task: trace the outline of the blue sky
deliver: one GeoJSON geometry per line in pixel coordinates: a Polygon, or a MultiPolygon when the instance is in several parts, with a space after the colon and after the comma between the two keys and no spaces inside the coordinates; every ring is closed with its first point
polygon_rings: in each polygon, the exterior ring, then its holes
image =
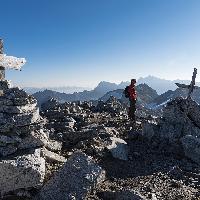
{"type": "MultiPolygon", "coordinates": [[[[27,63],[21,72],[11,70],[7,72],[7,78],[12,80],[16,84],[23,86],[64,86],[71,85],[92,87],[102,80],[114,82],[119,82],[128,80],[132,78],[137,78],[152,75],[167,79],[190,79],[194,67],[200,68],[200,0],[0,0],[1,10],[0,37],[4,38],[5,54],[10,55],[27,58],[27,63]]],[[[200,82],[200,75],[196,80],[200,82]]]]}

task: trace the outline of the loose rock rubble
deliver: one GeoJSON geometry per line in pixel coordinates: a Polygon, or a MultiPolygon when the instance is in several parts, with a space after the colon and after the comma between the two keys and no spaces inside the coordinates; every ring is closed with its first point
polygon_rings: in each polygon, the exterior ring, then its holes
{"type": "Polygon", "coordinates": [[[39,110],[36,106],[36,100],[31,96],[27,95],[24,91],[17,88],[9,88],[9,85],[7,81],[1,81],[1,87],[2,94],[0,97],[0,153],[1,160],[0,163],[0,180],[1,184],[0,187],[1,195],[22,188],[27,188],[41,186],[44,179],[45,171],[45,161],[40,155],[40,149],[48,139],[46,135],[42,130],[42,120],[39,114],[39,110]]]}
{"type": "Polygon", "coordinates": [[[80,152],[75,152],[60,170],[56,173],[54,177],[50,179],[42,189],[36,199],[47,200],[58,200],[81,199],[85,199],[87,193],[92,190],[91,189],[95,187],[95,185],[103,181],[105,177],[105,173],[102,169],[102,168],[97,165],[93,162],[91,158],[80,152]]]}
{"type": "MultiPolygon", "coordinates": [[[[45,178],[45,164],[46,153],[44,157],[41,152],[42,152],[45,145],[47,149],[55,147],[54,143],[58,143],[58,142],[50,140],[48,136],[49,134],[47,130],[43,127],[45,122],[39,114],[39,109],[36,105],[37,103],[35,99],[24,91],[18,88],[11,88],[9,82],[5,80],[6,81],[0,81],[0,88],[1,92],[0,101],[0,170],[0,191],[2,197],[21,189],[26,190],[33,188],[37,188],[41,187],[45,178]]],[[[52,157],[52,153],[48,152],[48,157],[52,157]]],[[[55,154],[53,159],[58,159],[55,154]]]]}
{"type": "Polygon", "coordinates": [[[192,200],[200,199],[200,129],[200,109],[198,104],[191,99],[178,98],[168,103],[161,114],[152,117],[153,113],[137,103],[137,114],[135,123],[129,121],[127,113],[127,105],[112,96],[105,101],[59,103],[55,99],[51,99],[41,105],[41,111],[39,115],[35,99],[19,89],[11,88],[2,83],[3,94],[0,99],[3,105],[0,109],[0,134],[1,148],[0,177],[1,181],[0,190],[5,199],[19,199],[36,200],[57,199],[61,200],[70,199],[114,199],[175,200],[179,199],[192,200]]]}
{"type": "MultiPolygon", "coordinates": [[[[84,199],[152,199],[157,200],[170,199],[198,199],[200,196],[199,192],[200,184],[198,180],[200,170],[198,164],[190,160],[183,147],[184,136],[187,136],[188,131],[198,133],[197,129],[191,121],[192,114],[183,121],[184,110],[175,108],[180,106],[177,100],[169,103],[162,113],[163,118],[158,118],[150,116],[146,118],[138,116],[135,125],[128,120],[126,105],[112,97],[105,102],[100,101],[94,104],[91,102],[79,102],[59,104],[53,100],[48,101],[50,102],[54,101],[54,106],[48,107],[48,109],[42,111],[42,116],[47,118],[47,126],[54,130],[51,137],[56,138],[64,143],[62,153],[67,157],[79,150],[84,152],[95,160],[106,172],[106,179],[97,185],[84,199]],[[185,134],[180,138],[177,137],[180,128],[170,129],[170,126],[179,127],[181,123],[185,128],[185,134]],[[57,129],[57,124],[67,119],[68,123],[66,127],[61,129],[57,129]],[[54,123],[52,123],[52,114],[49,118],[52,109],[55,114],[53,118],[54,123]],[[174,169],[180,169],[178,176],[174,169]],[[65,115],[59,114],[67,111],[65,115]]],[[[190,99],[188,105],[192,106],[191,110],[198,108],[197,104],[190,99]]],[[[193,116],[196,125],[200,121],[193,116]]],[[[138,106],[138,113],[141,113],[141,107],[138,106]]],[[[187,144],[189,150],[189,141],[187,144]]]]}
{"type": "Polygon", "coordinates": [[[163,117],[159,120],[158,124],[148,123],[144,124],[143,133],[144,137],[152,141],[157,141],[158,144],[165,143],[166,148],[173,153],[186,156],[190,159],[200,164],[200,116],[200,106],[194,101],[190,98],[186,99],[181,98],[183,97],[179,97],[168,103],[166,107],[164,108],[163,117]],[[167,143],[169,145],[167,148],[167,143]]]}

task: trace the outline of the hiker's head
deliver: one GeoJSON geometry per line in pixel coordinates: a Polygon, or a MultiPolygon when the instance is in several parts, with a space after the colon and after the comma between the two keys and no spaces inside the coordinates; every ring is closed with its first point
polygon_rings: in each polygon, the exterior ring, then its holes
{"type": "Polygon", "coordinates": [[[136,79],[131,79],[131,85],[137,84],[136,83],[136,79]]]}

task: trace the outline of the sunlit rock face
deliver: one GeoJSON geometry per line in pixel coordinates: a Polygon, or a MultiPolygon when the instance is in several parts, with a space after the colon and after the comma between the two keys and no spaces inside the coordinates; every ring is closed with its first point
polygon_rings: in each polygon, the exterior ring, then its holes
{"type": "Polygon", "coordinates": [[[24,189],[28,188],[41,186],[44,179],[45,173],[45,159],[40,156],[40,149],[33,150],[33,151],[23,155],[19,155],[5,159],[0,162],[0,188],[1,194],[2,196],[7,193],[11,191],[14,191],[18,189],[24,189]]]}
{"type": "Polygon", "coordinates": [[[92,160],[92,158],[81,152],[75,152],[69,159],[65,164],[46,184],[42,189],[39,194],[35,199],[46,200],[57,200],[80,199],[86,199],[86,195],[91,189],[95,187],[95,185],[101,182],[105,179],[105,171],[98,165],[92,160]]]}
{"type": "MultiPolygon", "coordinates": [[[[18,88],[10,88],[7,86],[3,88],[8,88],[4,91],[2,96],[0,96],[0,151],[0,156],[4,157],[13,153],[20,149],[24,149],[36,147],[39,147],[43,145],[46,137],[44,133],[40,130],[42,129],[41,119],[38,108],[36,106],[36,101],[34,98],[18,88]],[[31,143],[28,141],[32,141],[31,143]]],[[[4,84],[7,82],[4,80],[4,84]]]]}
{"type": "Polygon", "coordinates": [[[200,107],[195,101],[190,98],[185,99],[181,97],[178,97],[173,100],[167,103],[167,104],[163,111],[163,116],[157,124],[149,123],[144,123],[143,128],[143,135],[147,138],[152,141],[159,141],[159,143],[165,143],[167,149],[167,144],[170,144],[177,148],[174,152],[175,154],[178,148],[181,154],[200,164],[199,156],[200,154],[200,107]]]}
{"type": "Polygon", "coordinates": [[[24,91],[18,88],[10,88],[10,85],[8,81],[4,80],[5,81],[0,81],[0,89],[2,92],[0,98],[0,159],[1,157],[0,166],[0,190],[2,196],[7,193],[18,189],[36,187],[41,185],[44,179],[45,171],[45,162],[44,158],[40,156],[41,147],[48,143],[48,139],[47,135],[43,129],[43,119],[40,117],[38,108],[36,106],[36,101],[33,97],[29,95],[24,91]]]}

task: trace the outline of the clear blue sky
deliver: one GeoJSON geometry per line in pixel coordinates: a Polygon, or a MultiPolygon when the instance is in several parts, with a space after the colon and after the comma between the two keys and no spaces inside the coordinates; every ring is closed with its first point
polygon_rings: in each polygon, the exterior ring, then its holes
{"type": "MultiPolygon", "coordinates": [[[[138,78],[142,76],[152,75],[167,79],[190,79],[194,66],[199,67],[199,75],[200,73],[200,0],[0,0],[1,15],[0,36],[4,39],[5,51],[6,54],[26,58],[28,63],[23,67],[23,72],[13,71],[9,71],[6,76],[16,84],[30,86],[51,86],[72,85],[93,87],[101,80],[116,82],[124,81],[134,77],[138,78]]],[[[200,81],[200,76],[196,79],[200,81]]]]}

